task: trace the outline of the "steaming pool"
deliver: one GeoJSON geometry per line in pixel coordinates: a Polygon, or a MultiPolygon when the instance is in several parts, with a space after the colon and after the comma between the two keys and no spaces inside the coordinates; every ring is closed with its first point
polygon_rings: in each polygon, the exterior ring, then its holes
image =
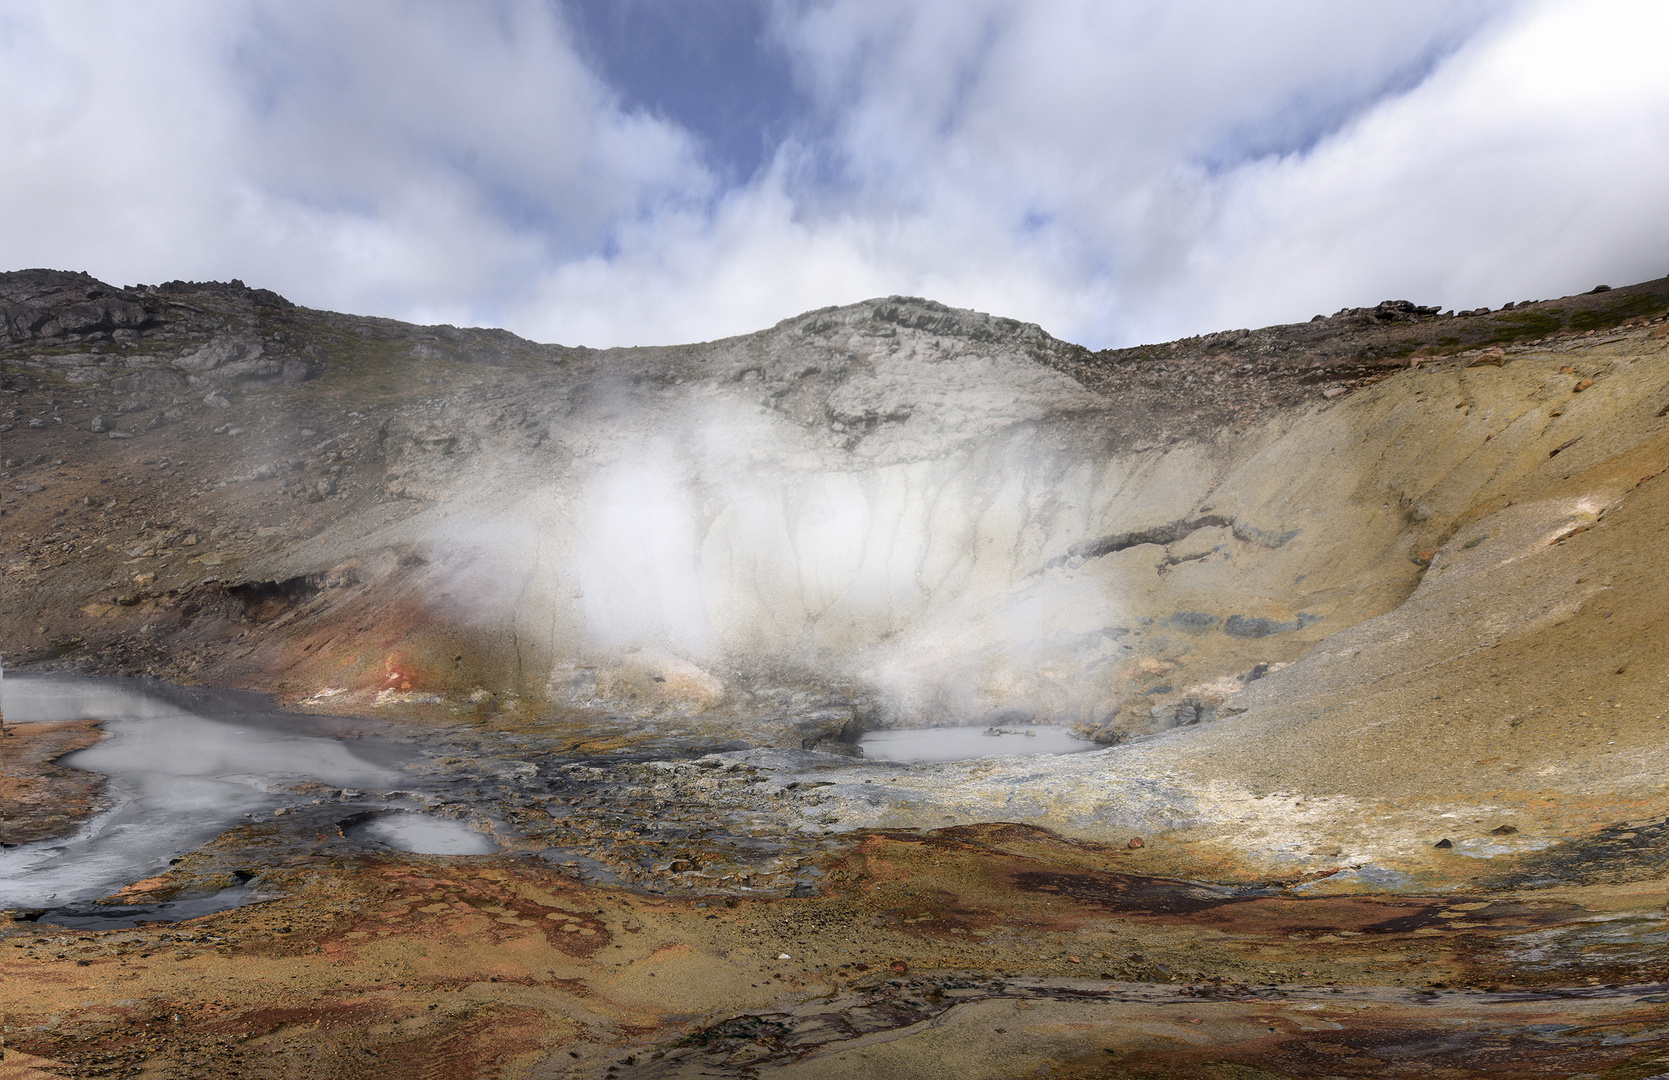
{"type": "Polygon", "coordinates": [[[411,853],[445,855],[482,855],[497,853],[501,848],[485,834],[461,821],[410,811],[395,811],[369,815],[343,826],[344,834],[356,840],[373,842],[411,853]]]}
{"type": "Polygon", "coordinates": [[[920,763],[938,763],[1008,755],[1055,755],[1077,753],[1106,748],[1101,744],[1078,738],[1063,726],[990,727],[973,726],[914,729],[894,729],[870,732],[861,736],[859,743],[867,759],[920,763]]]}
{"type": "MultiPolygon", "coordinates": [[[[293,788],[310,784],[349,789],[393,788],[409,784],[405,768],[412,756],[407,748],[365,732],[361,721],[275,712],[256,694],[178,687],[155,681],[79,678],[7,678],[0,682],[0,704],[8,725],[100,719],[106,735],[98,744],[62,757],[60,764],[106,775],[106,809],[85,821],[73,835],[0,848],[0,907],[68,912],[166,868],[169,863],[246,820],[306,802],[293,788]]],[[[152,918],[187,917],[244,902],[246,891],[240,887],[218,897],[156,905],[152,918]]]]}
{"type": "MultiPolygon", "coordinates": [[[[189,893],[119,906],[92,903],[151,876],[240,826],[261,824],[269,853],[304,854],[331,836],[361,845],[435,856],[488,856],[503,850],[486,823],[515,802],[524,779],[549,770],[534,790],[558,827],[543,841],[547,858],[586,868],[600,880],[615,871],[583,861],[600,831],[611,835],[623,827],[640,837],[667,830],[666,843],[680,842],[678,822],[659,822],[641,795],[631,762],[516,760],[494,764],[495,756],[458,758],[437,747],[435,732],[408,732],[397,723],[281,712],[257,694],[170,685],[157,680],[13,676],[0,683],[6,725],[97,720],[106,735],[97,744],[58,759],[63,765],[104,775],[103,805],[70,835],[0,847],[0,907],[30,912],[43,922],[92,928],[195,917],[263,898],[262,858],[208,852],[236,882],[212,895],[189,893]],[[481,778],[497,769],[516,779],[483,789],[481,778]]],[[[849,780],[868,779],[871,770],[997,757],[1068,755],[1102,748],[1059,726],[1023,724],[875,731],[860,738],[868,767],[843,758],[759,748],[667,747],[674,758],[789,754],[772,766],[786,790],[803,771],[859,769],[849,780]]],[[[764,864],[775,855],[749,846],[757,830],[784,828],[775,818],[741,827],[731,851],[764,864]]],[[[715,810],[721,818],[739,809],[728,804],[715,810]]],[[[861,786],[860,799],[880,790],[861,786]]]]}

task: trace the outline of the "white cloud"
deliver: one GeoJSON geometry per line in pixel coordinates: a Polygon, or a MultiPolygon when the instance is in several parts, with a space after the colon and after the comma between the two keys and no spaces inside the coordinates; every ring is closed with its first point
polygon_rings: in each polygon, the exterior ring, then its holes
{"type": "Polygon", "coordinates": [[[624,113],[578,59],[561,23],[542,7],[514,5],[493,11],[442,3],[246,3],[142,7],[47,3],[0,26],[0,138],[10,149],[0,172],[0,199],[27,211],[0,243],[5,265],[83,268],[118,281],[238,276],[317,305],[390,314],[479,312],[554,261],[581,257],[603,246],[618,220],[709,195],[711,183],[686,132],[651,117],[624,113]]]}
{"type": "Polygon", "coordinates": [[[1229,324],[1255,318],[1302,318],[1306,306],[1326,309],[1398,294],[1467,307],[1568,294],[1604,281],[1618,285],[1669,273],[1669,79],[1651,43],[1669,36],[1669,8],[1646,5],[1605,5],[1605,12],[1578,5],[1550,5],[1478,38],[1421,86],[1371,112],[1309,154],[1250,163],[1222,185],[1212,223],[1193,239],[1193,277],[1214,302],[1208,313],[1229,324]]]}
{"type": "Polygon", "coordinates": [[[774,6],[772,39],[789,59],[807,106],[768,170],[727,188],[705,167],[699,138],[651,112],[627,110],[585,63],[560,15],[544,5],[232,3],[115,8],[44,2],[0,12],[0,199],[16,211],[0,241],[0,265],[78,267],[117,281],[238,276],[312,305],[430,320],[496,322],[538,339],[598,345],[698,340],[755,329],[805,309],[899,291],[1025,318],[1092,345],[1290,319],[1392,296],[1469,307],[1660,275],[1669,230],[1669,72],[1654,53],[1669,29],[1669,10],[1654,2],[1287,4],[827,0],[774,6]]]}

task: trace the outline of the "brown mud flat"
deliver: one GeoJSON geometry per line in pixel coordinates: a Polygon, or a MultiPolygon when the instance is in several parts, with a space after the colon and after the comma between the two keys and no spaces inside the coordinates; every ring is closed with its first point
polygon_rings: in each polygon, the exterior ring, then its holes
{"type": "Polygon", "coordinates": [[[103,735],[95,721],[6,725],[0,722],[0,844],[13,845],[65,835],[101,807],[104,780],[102,776],[57,764],[60,758],[95,744],[103,735]]]}
{"type": "Polygon", "coordinates": [[[1073,1077],[1572,1076],[1641,1080],[1669,1062],[1669,951],[1663,947],[1665,882],[1445,896],[1301,896],[1272,883],[1214,884],[1144,873],[1189,862],[1162,842],[1134,852],[1069,842],[1038,828],[999,825],[864,833],[824,860],[821,895],[792,898],[667,896],[587,885],[534,857],[340,856],[337,849],[283,857],[265,880],[288,896],[185,922],[93,932],[15,920],[0,928],[0,1021],[8,1049],[56,1063],[49,1076],[334,1077],[1033,1076],[1038,1070],[1073,1077]]]}

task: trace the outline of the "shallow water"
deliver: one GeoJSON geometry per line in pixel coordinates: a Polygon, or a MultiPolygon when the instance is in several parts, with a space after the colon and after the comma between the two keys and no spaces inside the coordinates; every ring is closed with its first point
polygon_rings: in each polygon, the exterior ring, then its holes
{"type": "Polygon", "coordinates": [[[177,922],[234,908],[262,897],[249,888],[241,885],[206,896],[147,904],[119,905],[75,905],[54,909],[35,920],[42,924],[82,930],[105,930],[130,928],[155,922],[177,922]]]}
{"type": "Polygon", "coordinates": [[[350,722],[275,712],[255,695],[191,690],[143,680],[5,677],[0,684],[0,704],[8,724],[100,718],[107,736],[96,745],[61,758],[61,764],[106,775],[110,809],[90,819],[72,836],[0,849],[0,908],[57,908],[91,900],[166,869],[169,859],[194,849],[247,818],[304,800],[290,788],[311,781],[338,787],[389,788],[404,782],[402,748],[375,738],[349,738],[350,722]]]}
{"type": "Polygon", "coordinates": [[[372,816],[344,828],[344,833],[353,839],[377,842],[399,850],[421,854],[452,855],[470,855],[491,854],[500,850],[499,846],[487,835],[461,821],[414,812],[394,812],[372,816]]]}
{"type": "Polygon", "coordinates": [[[1074,737],[1066,727],[1037,725],[996,729],[980,726],[972,726],[874,731],[861,736],[860,742],[866,758],[910,762],[944,762],[1002,755],[1049,755],[1075,753],[1104,748],[1100,744],[1074,737]]]}

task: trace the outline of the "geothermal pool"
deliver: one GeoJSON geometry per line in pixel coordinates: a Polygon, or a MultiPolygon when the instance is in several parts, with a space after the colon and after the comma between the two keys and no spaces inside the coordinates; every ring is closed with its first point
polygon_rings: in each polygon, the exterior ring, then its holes
{"type": "Polygon", "coordinates": [[[403,851],[420,854],[453,855],[480,855],[496,853],[500,848],[490,837],[462,821],[409,811],[395,811],[389,813],[377,814],[343,827],[344,834],[358,840],[375,842],[403,851]]]}
{"type": "Polygon", "coordinates": [[[107,679],[12,678],[0,681],[0,703],[8,726],[40,722],[101,719],[107,736],[96,745],[63,757],[60,764],[106,775],[108,808],[88,820],[73,835],[0,849],[0,908],[55,909],[86,903],[166,869],[170,862],[249,818],[305,801],[293,788],[311,783],[358,790],[396,787],[403,784],[409,752],[396,744],[357,732],[356,722],[271,711],[257,695],[178,688],[162,683],[107,679]]]}
{"type": "MultiPolygon", "coordinates": [[[[535,805],[549,836],[519,817],[521,839],[555,860],[593,869],[591,833],[682,844],[695,824],[665,820],[654,808],[673,796],[652,794],[653,784],[671,775],[732,777],[743,791],[752,756],[789,755],[759,776],[767,787],[787,792],[814,773],[861,799],[902,797],[902,789],[872,785],[912,766],[994,757],[1067,755],[1100,748],[1055,725],[972,726],[878,731],[862,736],[864,762],[833,755],[691,744],[666,750],[672,757],[630,761],[523,750],[521,759],[498,757],[507,747],[456,741],[460,731],[276,711],[258,694],[174,686],[160,681],[55,677],[8,677],[0,685],[7,725],[97,720],[106,734],[97,744],[59,758],[60,764],[106,776],[103,807],[72,834],[0,849],[0,908],[42,911],[45,922],[111,927],[111,919],[178,920],[247,902],[262,866],[282,847],[290,857],[316,850],[326,837],[422,855],[476,856],[502,851],[482,822],[535,805]],[[224,856],[239,882],[213,896],[192,893],[147,904],[142,894],[126,910],[92,902],[155,875],[239,825],[262,825],[266,855],[224,856]],[[705,751],[707,768],[689,764],[705,751]]],[[[739,874],[772,874],[792,827],[775,812],[745,811],[752,825],[727,824],[739,874]],[[760,829],[776,839],[761,848],[760,829]]],[[[724,804],[692,811],[706,830],[740,809],[735,796],[707,793],[724,804]]],[[[637,864],[646,874],[668,862],[668,854],[649,852],[637,864]]],[[[804,875],[789,865],[779,886],[805,887],[804,875]]],[[[806,841],[844,826],[815,824],[806,841]]]]}
{"type": "Polygon", "coordinates": [[[865,758],[914,763],[937,763],[1004,755],[1057,755],[1104,749],[1103,745],[1073,736],[1067,728],[1053,724],[1015,727],[967,726],[917,729],[893,729],[867,733],[859,739],[865,758]]]}

